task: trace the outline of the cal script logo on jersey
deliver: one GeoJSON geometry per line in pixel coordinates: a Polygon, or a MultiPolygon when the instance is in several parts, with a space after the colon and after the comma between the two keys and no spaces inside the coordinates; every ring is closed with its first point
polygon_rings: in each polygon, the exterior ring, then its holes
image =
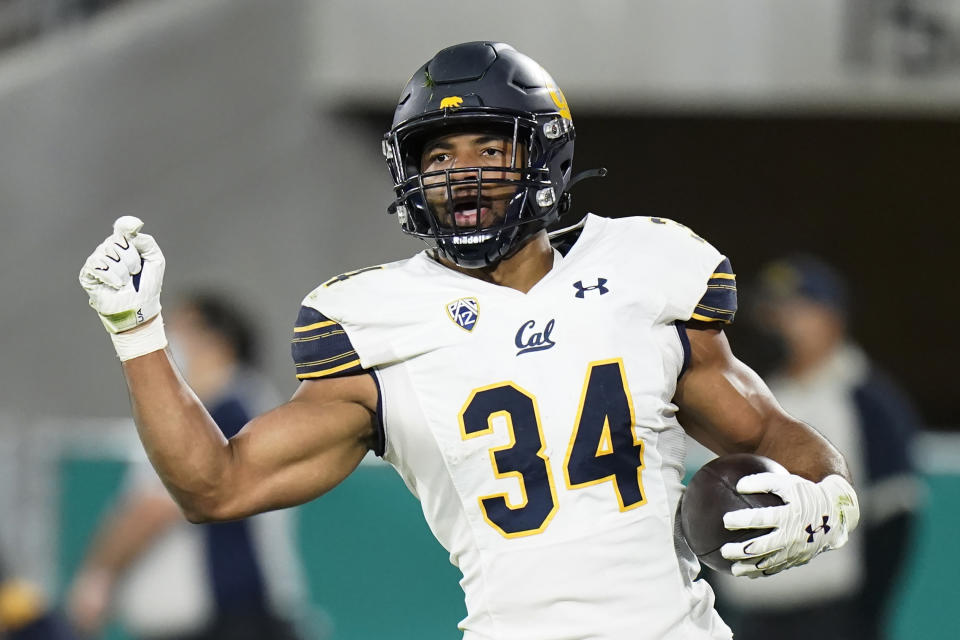
{"type": "Polygon", "coordinates": [[[516,355],[540,351],[552,348],[556,343],[550,338],[555,324],[555,320],[551,319],[547,323],[542,331],[536,331],[536,324],[534,320],[527,320],[519,329],[515,337],[515,345],[519,350],[516,355]]]}
{"type": "Polygon", "coordinates": [[[479,305],[477,299],[472,297],[462,298],[448,304],[446,308],[449,318],[463,329],[470,332],[474,329],[478,320],[479,310],[479,305]]]}

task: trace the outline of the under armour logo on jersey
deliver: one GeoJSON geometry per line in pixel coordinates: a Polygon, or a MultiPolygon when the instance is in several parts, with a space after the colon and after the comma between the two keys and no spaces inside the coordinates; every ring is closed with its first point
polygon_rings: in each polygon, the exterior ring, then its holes
{"type": "Polygon", "coordinates": [[[817,532],[822,530],[824,534],[828,533],[832,527],[827,525],[829,517],[827,516],[822,516],[823,524],[815,529],[810,525],[807,526],[805,530],[809,535],[807,539],[808,544],[814,542],[814,534],[817,532]]]}
{"type": "Polygon", "coordinates": [[[473,330],[478,320],[479,310],[479,305],[477,299],[472,297],[462,298],[448,304],[446,308],[449,317],[453,321],[460,327],[469,332],[473,330]]]}
{"type": "Polygon", "coordinates": [[[582,281],[578,281],[572,284],[577,289],[576,298],[584,298],[587,291],[597,290],[601,296],[609,292],[608,288],[604,286],[608,280],[602,277],[599,277],[596,285],[586,286],[583,285],[582,281]]]}
{"type": "Polygon", "coordinates": [[[555,324],[555,320],[551,319],[547,323],[542,331],[532,331],[535,327],[535,320],[527,320],[520,328],[517,333],[515,339],[515,345],[519,350],[516,355],[518,356],[522,354],[545,350],[551,348],[556,345],[551,338],[551,334],[555,324]]]}

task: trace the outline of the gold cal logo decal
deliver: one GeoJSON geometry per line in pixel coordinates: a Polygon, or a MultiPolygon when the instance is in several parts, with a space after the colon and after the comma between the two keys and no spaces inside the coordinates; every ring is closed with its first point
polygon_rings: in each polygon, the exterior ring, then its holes
{"type": "Polygon", "coordinates": [[[453,108],[460,107],[463,102],[463,98],[458,96],[451,96],[443,99],[440,104],[440,108],[453,108]]]}
{"type": "Polygon", "coordinates": [[[553,80],[551,76],[541,66],[541,71],[550,96],[556,107],[560,116],[568,120],[572,120],[572,116],[566,98],[560,89],[553,80]]]}
{"type": "Polygon", "coordinates": [[[560,89],[554,84],[550,84],[548,87],[550,96],[562,117],[568,120],[572,120],[571,113],[565,97],[560,89]]]}

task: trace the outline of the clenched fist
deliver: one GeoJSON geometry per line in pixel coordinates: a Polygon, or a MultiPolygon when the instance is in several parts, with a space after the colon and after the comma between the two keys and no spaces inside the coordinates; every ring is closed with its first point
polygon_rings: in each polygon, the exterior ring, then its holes
{"type": "Polygon", "coordinates": [[[90,306],[96,310],[105,328],[111,333],[120,359],[124,360],[166,347],[166,341],[159,316],[161,308],[159,299],[165,265],[164,256],[153,237],[139,232],[144,223],[134,216],[123,216],[116,220],[112,234],[103,241],[87,259],[79,275],[80,284],[88,294],[90,306]],[[159,320],[141,330],[131,331],[155,318],[159,320]]]}

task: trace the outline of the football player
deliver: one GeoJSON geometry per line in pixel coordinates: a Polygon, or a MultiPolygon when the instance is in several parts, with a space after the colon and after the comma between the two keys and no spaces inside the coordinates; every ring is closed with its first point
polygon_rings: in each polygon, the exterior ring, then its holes
{"type": "Polygon", "coordinates": [[[697,579],[697,560],[674,534],[684,458],[684,430],[717,453],[752,452],[778,460],[792,475],[759,474],[742,479],[738,491],[778,493],[785,506],[731,512],[724,517],[727,528],[774,528],[764,536],[723,548],[739,576],[773,574],[843,544],[860,516],[843,458],[818,432],[783,412],[758,376],[734,358],[722,329],[736,311],[736,284],[729,260],[688,228],[663,218],[588,216],[575,227],[551,236],[546,230],[569,206],[575,131],[564,94],[540,65],[504,43],[471,42],[443,49],[415,73],[405,88],[382,147],[395,184],[392,206],[404,232],[426,239],[433,247],[400,262],[350,272],[323,282],[304,299],[293,333],[292,350],[300,386],[290,401],[250,422],[240,433],[227,441],[178,374],[167,353],[159,302],[164,257],[153,238],[140,232],[141,221],[126,216],[90,257],[79,275],[123,362],[139,432],[153,464],[191,521],[225,520],[301,503],[333,489],[372,450],[392,464],[419,499],[431,529],[462,573],[468,615],[460,624],[465,639],[728,638],[731,633],[714,611],[710,587],[697,579]]]}

